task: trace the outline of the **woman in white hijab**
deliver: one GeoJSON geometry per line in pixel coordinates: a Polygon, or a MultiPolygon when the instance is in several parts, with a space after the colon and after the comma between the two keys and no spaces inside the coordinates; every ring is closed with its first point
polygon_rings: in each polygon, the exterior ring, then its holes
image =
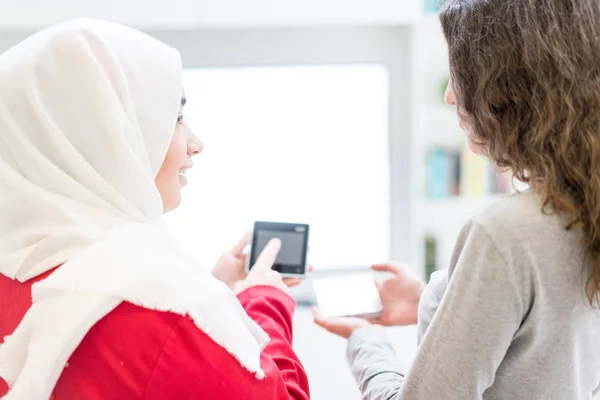
{"type": "MultiPolygon", "coordinates": [[[[176,247],[161,220],[161,215],[179,205],[181,188],[186,184],[185,169],[192,167],[192,157],[202,151],[202,144],[186,125],[180,113],[183,105],[180,56],[175,50],[131,28],[93,20],[75,20],[39,32],[0,56],[0,396],[7,400],[150,399],[309,399],[306,374],[291,347],[292,333],[291,318],[295,306],[280,275],[270,269],[281,243],[271,242],[250,274],[242,280],[222,282],[176,247]]],[[[222,260],[217,276],[237,276],[244,240],[222,260]]]]}

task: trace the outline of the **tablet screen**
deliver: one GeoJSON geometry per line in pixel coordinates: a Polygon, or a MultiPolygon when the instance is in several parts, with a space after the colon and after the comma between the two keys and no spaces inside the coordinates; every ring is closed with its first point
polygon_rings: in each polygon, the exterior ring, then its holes
{"type": "Polygon", "coordinates": [[[255,225],[250,262],[250,266],[253,266],[258,257],[270,240],[277,238],[281,240],[282,245],[274,264],[273,269],[283,274],[304,275],[305,271],[308,236],[308,225],[295,224],[275,223],[257,222],[255,225]]]}
{"type": "Polygon", "coordinates": [[[303,233],[276,231],[269,231],[265,230],[257,232],[255,245],[259,255],[271,239],[278,238],[282,241],[282,247],[277,256],[275,264],[297,265],[298,266],[302,264],[303,259],[305,235],[303,233]]]}

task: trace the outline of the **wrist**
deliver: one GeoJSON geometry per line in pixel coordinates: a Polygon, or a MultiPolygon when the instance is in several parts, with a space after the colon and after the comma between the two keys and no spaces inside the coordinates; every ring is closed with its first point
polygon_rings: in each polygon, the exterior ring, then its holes
{"type": "Polygon", "coordinates": [[[417,307],[418,305],[427,285],[424,281],[418,280],[420,281],[415,281],[412,285],[412,293],[414,293],[413,300],[413,302],[417,307]]]}
{"type": "Polygon", "coordinates": [[[234,291],[239,300],[243,300],[241,299],[248,300],[257,298],[266,299],[285,299],[286,302],[290,301],[293,302],[295,308],[296,300],[287,292],[278,287],[266,284],[263,285],[257,285],[244,287],[236,286],[236,291],[234,291]]]}
{"type": "Polygon", "coordinates": [[[349,337],[348,340],[354,344],[357,344],[364,341],[373,338],[374,336],[381,337],[387,337],[387,332],[383,326],[376,324],[370,324],[354,330],[349,337]]]}

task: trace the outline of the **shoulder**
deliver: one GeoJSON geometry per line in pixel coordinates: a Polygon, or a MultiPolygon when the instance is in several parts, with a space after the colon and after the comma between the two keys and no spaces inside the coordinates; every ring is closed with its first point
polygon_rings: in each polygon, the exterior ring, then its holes
{"type": "Polygon", "coordinates": [[[149,348],[160,347],[172,331],[184,317],[173,313],[147,309],[125,302],[116,308],[92,328],[84,340],[83,346],[96,344],[108,346],[114,351],[125,355],[130,354],[141,348],[146,352],[149,348]]]}
{"type": "Polygon", "coordinates": [[[473,222],[481,227],[490,237],[495,242],[528,242],[533,239],[542,236],[559,236],[563,237],[566,231],[567,221],[555,214],[543,212],[543,200],[536,194],[532,192],[525,192],[504,197],[495,203],[482,213],[474,218],[473,222]]]}
{"type": "MultiPolygon", "coordinates": [[[[542,201],[536,194],[528,192],[509,196],[501,199],[465,224],[457,240],[448,271],[448,282],[453,281],[469,285],[477,282],[496,288],[505,288],[507,293],[522,292],[523,297],[530,298],[531,294],[529,289],[536,273],[537,265],[541,259],[540,241],[545,247],[551,236],[564,235],[565,231],[561,224],[560,218],[554,215],[545,215],[542,210],[542,201]]],[[[549,240],[559,242],[558,238],[549,240]]]]}
{"type": "Polygon", "coordinates": [[[93,327],[72,355],[56,386],[55,393],[58,398],[78,398],[82,396],[93,398],[97,394],[102,398],[137,399],[141,398],[161,356],[164,347],[169,337],[184,317],[172,313],[146,309],[129,303],[122,303],[93,327]]]}
{"type": "Polygon", "coordinates": [[[493,257],[508,267],[523,266],[542,257],[544,249],[553,246],[562,248],[569,233],[566,229],[567,224],[560,216],[543,212],[543,200],[536,194],[532,192],[526,192],[504,197],[466,223],[458,238],[451,266],[459,263],[460,257],[464,257],[465,253],[474,254],[480,254],[484,263],[485,258],[493,257]]]}
{"type": "MultiPolygon", "coordinates": [[[[110,398],[125,400],[204,397],[211,398],[230,398],[263,399],[282,398],[286,390],[282,382],[277,364],[263,352],[260,363],[267,375],[265,379],[259,380],[222,347],[196,326],[190,318],[167,312],[146,309],[124,302],[95,325],[72,356],[56,387],[55,394],[57,399],[86,398],[110,398]]],[[[293,303],[293,299],[279,294],[268,288],[245,291],[240,301],[262,303],[266,301],[258,302],[258,294],[270,294],[287,305],[278,307],[284,310],[293,303]]]]}
{"type": "Polygon", "coordinates": [[[497,202],[472,220],[470,229],[476,230],[480,233],[486,235],[505,260],[512,264],[537,264],[536,260],[540,261],[546,258],[560,258],[579,249],[576,231],[567,231],[568,219],[553,213],[543,212],[543,200],[536,194],[532,192],[526,192],[505,197],[497,202]]]}
{"type": "Polygon", "coordinates": [[[458,238],[449,271],[450,278],[460,272],[471,282],[478,276],[485,276],[495,285],[501,285],[502,282],[515,288],[527,301],[531,301],[540,283],[555,284],[558,279],[574,278],[579,269],[570,268],[566,274],[565,264],[579,263],[582,259],[582,250],[578,242],[577,231],[567,231],[568,220],[556,214],[543,212],[543,200],[535,193],[527,192],[506,197],[498,201],[466,224],[458,238]]]}
{"type": "MultiPolygon", "coordinates": [[[[265,351],[261,354],[261,366],[266,375],[261,379],[243,367],[238,360],[221,345],[212,340],[205,332],[197,328],[192,320],[186,317],[179,321],[162,348],[161,354],[147,387],[144,399],[149,400],[171,398],[188,398],[257,399],[263,400],[289,398],[279,367],[265,351]]],[[[279,359],[289,365],[295,362],[295,358],[285,356],[285,352],[280,349],[279,359]]]]}

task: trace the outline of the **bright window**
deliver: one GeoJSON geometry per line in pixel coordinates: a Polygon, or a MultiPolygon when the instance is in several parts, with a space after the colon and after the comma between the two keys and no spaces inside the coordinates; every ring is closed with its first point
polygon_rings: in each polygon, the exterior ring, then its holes
{"type": "Polygon", "coordinates": [[[310,223],[310,262],[318,268],[357,267],[388,258],[390,246],[389,73],[384,67],[376,65],[347,66],[283,67],[192,69],[184,70],[184,85],[188,102],[185,113],[188,123],[205,144],[205,151],[195,159],[195,167],[189,174],[190,183],[184,190],[184,202],[178,210],[168,215],[167,220],[183,247],[205,264],[212,265],[221,252],[234,243],[257,220],[310,223]]]}

